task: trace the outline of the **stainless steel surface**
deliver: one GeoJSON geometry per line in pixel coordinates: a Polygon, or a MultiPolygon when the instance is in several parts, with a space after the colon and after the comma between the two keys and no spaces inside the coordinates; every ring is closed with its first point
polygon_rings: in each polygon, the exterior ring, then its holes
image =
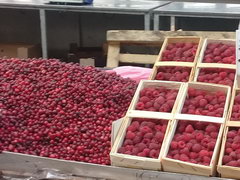
{"type": "Polygon", "coordinates": [[[208,3],[199,3],[179,2],[174,2],[164,6],[154,9],[154,13],[162,15],[171,16],[180,16],[195,17],[199,17],[228,18],[232,18],[236,19],[240,18],[240,4],[228,4],[208,3]]]}
{"type": "Polygon", "coordinates": [[[48,58],[48,54],[47,41],[47,37],[46,22],[46,14],[44,9],[40,9],[39,11],[40,15],[40,21],[41,35],[41,39],[42,53],[42,57],[44,58],[48,58]]]}
{"type": "Polygon", "coordinates": [[[220,178],[214,177],[207,177],[191,175],[154,171],[140,170],[136,169],[115,167],[111,166],[107,166],[92,164],[78,162],[61,160],[57,160],[46,158],[26,155],[15,153],[4,152],[0,154],[0,170],[21,172],[22,173],[34,173],[39,170],[43,169],[55,169],[60,170],[60,172],[74,175],[81,176],[97,178],[101,178],[119,180],[125,179],[128,180],[160,180],[158,179],[167,180],[180,180],[178,179],[185,180],[225,180],[220,178]]]}
{"type": "Polygon", "coordinates": [[[94,12],[115,13],[137,14],[142,14],[150,11],[156,8],[164,5],[170,3],[169,1],[165,1],[145,0],[95,0],[92,5],[78,5],[80,6],[74,5],[76,6],[70,5],[57,5],[49,4],[47,0],[1,0],[0,3],[0,7],[11,8],[24,8],[28,9],[43,8],[49,10],[56,10],[73,11],[90,12],[94,12]]]}

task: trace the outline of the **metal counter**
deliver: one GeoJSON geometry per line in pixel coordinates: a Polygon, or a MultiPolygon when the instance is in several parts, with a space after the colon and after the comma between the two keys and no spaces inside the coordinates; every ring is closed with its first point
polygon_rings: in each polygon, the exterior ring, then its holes
{"type": "Polygon", "coordinates": [[[41,39],[43,58],[48,58],[47,47],[47,36],[46,19],[46,15],[45,10],[65,11],[82,12],[101,13],[125,14],[134,15],[144,15],[144,30],[150,30],[150,23],[151,19],[150,15],[151,15],[153,9],[163,6],[170,3],[169,1],[165,1],[143,0],[95,0],[92,5],[57,5],[49,4],[47,0],[0,0],[0,8],[4,8],[27,9],[34,9],[39,10],[40,18],[41,35],[41,39]]]}
{"type": "Polygon", "coordinates": [[[154,14],[154,30],[159,30],[159,16],[170,16],[171,18],[171,30],[175,30],[175,17],[192,17],[213,18],[222,18],[226,19],[227,18],[236,19],[240,19],[240,4],[231,4],[211,3],[202,3],[182,2],[174,2],[162,7],[160,7],[153,10],[154,14]]]}

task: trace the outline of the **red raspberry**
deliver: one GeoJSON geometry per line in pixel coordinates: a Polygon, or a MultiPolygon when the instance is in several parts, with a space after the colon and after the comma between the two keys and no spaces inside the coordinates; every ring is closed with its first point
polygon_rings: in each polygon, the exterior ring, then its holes
{"type": "Polygon", "coordinates": [[[146,138],[145,137],[142,141],[142,143],[146,144],[144,145],[149,145],[151,142],[151,140],[146,138]]]}
{"type": "Polygon", "coordinates": [[[195,159],[198,158],[198,153],[194,152],[190,152],[189,156],[191,159],[195,159]]]}
{"type": "Polygon", "coordinates": [[[143,151],[144,154],[145,152],[146,156],[149,156],[150,150],[151,149],[145,148],[143,151]]]}
{"type": "Polygon", "coordinates": [[[192,147],[192,151],[197,153],[201,151],[202,150],[202,146],[199,144],[194,144],[192,147]]]}
{"type": "Polygon", "coordinates": [[[135,137],[135,133],[134,133],[130,131],[129,130],[126,134],[126,139],[131,139],[132,141],[135,137]]]}
{"type": "Polygon", "coordinates": [[[124,146],[129,145],[133,145],[133,141],[129,139],[126,139],[123,144],[124,146]]]}
{"type": "Polygon", "coordinates": [[[136,144],[140,143],[142,140],[142,138],[138,136],[135,136],[134,140],[133,138],[133,143],[136,144]]]}
{"type": "Polygon", "coordinates": [[[139,149],[139,151],[144,151],[142,150],[146,148],[146,145],[144,143],[140,143],[135,146],[136,147],[140,148],[139,149]]]}
{"type": "Polygon", "coordinates": [[[199,102],[200,107],[205,107],[208,103],[209,102],[205,99],[201,99],[199,102]]]}
{"type": "Polygon", "coordinates": [[[230,131],[227,133],[227,138],[233,138],[237,135],[236,131],[232,131],[234,130],[230,131]]]}
{"type": "Polygon", "coordinates": [[[181,154],[179,158],[179,160],[187,162],[185,161],[189,161],[189,157],[187,155],[183,154],[181,154]]]}
{"type": "Polygon", "coordinates": [[[208,150],[214,150],[215,144],[217,142],[214,141],[212,141],[208,143],[208,150]]]}
{"type": "Polygon", "coordinates": [[[202,158],[205,156],[209,156],[209,154],[207,150],[201,150],[199,153],[199,157],[203,157],[202,158]]]}
{"type": "Polygon", "coordinates": [[[150,143],[149,145],[149,149],[153,149],[158,150],[160,148],[158,144],[154,143],[150,143]]]}
{"type": "Polygon", "coordinates": [[[157,150],[153,149],[152,149],[149,154],[149,157],[154,158],[158,158],[159,152],[157,150]]]}
{"type": "Polygon", "coordinates": [[[194,127],[193,129],[192,125],[188,125],[187,127],[186,125],[185,132],[189,133],[193,133],[194,131],[194,127]]]}
{"type": "Polygon", "coordinates": [[[210,135],[213,139],[217,139],[218,135],[218,133],[216,132],[211,132],[210,135]]]}
{"type": "Polygon", "coordinates": [[[235,150],[239,149],[240,148],[240,144],[238,143],[232,143],[231,146],[232,149],[235,150]]]}
{"type": "Polygon", "coordinates": [[[178,143],[178,147],[182,149],[186,146],[185,142],[183,141],[179,141],[178,143]]]}
{"type": "Polygon", "coordinates": [[[144,138],[151,139],[153,138],[153,133],[146,133],[144,136],[144,138]]]}
{"type": "Polygon", "coordinates": [[[144,157],[146,157],[146,154],[143,152],[141,152],[137,154],[137,156],[144,157]]]}
{"type": "Polygon", "coordinates": [[[209,133],[213,132],[217,132],[217,127],[211,124],[210,124],[206,127],[205,131],[209,133]]]}
{"type": "Polygon", "coordinates": [[[203,158],[203,163],[207,163],[205,164],[209,165],[211,160],[209,157],[205,156],[203,158]]]}
{"type": "Polygon", "coordinates": [[[201,142],[202,146],[207,147],[209,142],[210,142],[209,138],[204,138],[201,142]]]}
{"type": "Polygon", "coordinates": [[[139,149],[136,147],[135,146],[132,150],[132,155],[137,155],[139,153],[139,149]]]}
{"type": "Polygon", "coordinates": [[[177,149],[178,147],[178,142],[174,141],[172,141],[170,146],[172,150],[173,149],[177,149]]]}
{"type": "Polygon", "coordinates": [[[151,99],[149,98],[150,97],[144,96],[140,98],[139,101],[145,103],[149,102],[151,99]]]}
{"type": "Polygon", "coordinates": [[[173,157],[173,159],[179,160],[180,156],[179,154],[175,154],[173,157]]]}
{"type": "Polygon", "coordinates": [[[233,140],[234,143],[240,143],[240,136],[235,136],[233,140]]]}
{"type": "Polygon", "coordinates": [[[162,142],[164,138],[164,133],[160,132],[158,132],[155,134],[155,138],[158,139],[159,142],[162,142]]]}
{"type": "Polygon", "coordinates": [[[225,151],[228,155],[229,154],[234,151],[233,150],[232,148],[226,148],[225,151]]]}
{"type": "Polygon", "coordinates": [[[236,151],[235,153],[234,151],[229,154],[233,159],[234,159],[238,158],[237,157],[236,151]]]}
{"type": "Polygon", "coordinates": [[[118,151],[118,153],[125,153],[126,150],[125,147],[120,147],[118,151]]]}
{"type": "Polygon", "coordinates": [[[231,161],[229,162],[225,165],[230,166],[237,167],[238,166],[238,162],[236,161],[231,161]]]}
{"type": "Polygon", "coordinates": [[[231,156],[225,155],[224,154],[222,161],[223,165],[224,165],[230,162],[231,160],[232,162],[232,160],[231,156]]]}
{"type": "Polygon", "coordinates": [[[145,133],[143,134],[148,133],[152,133],[152,130],[147,126],[142,126],[144,127],[140,127],[140,132],[145,133]]]}
{"type": "Polygon", "coordinates": [[[139,110],[144,110],[144,103],[142,102],[138,102],[136,106],[136,109],[139,110]]]}
{"type": "Polygon", "coordinates": [[[196,140],[200,141],[204,139],[204,137],[203,133],[199,132],[196,134],[196,140]]]}
{"type": "Polygon", "coordinates": [[[168,153],[170,154],[171,152],[172,155],[179,154],[179,150],[173,150],[168,153]]]}
{"type": "Polygon", "coordinates": [[[188,148],[186,147],[180,150],[181,155],[182,154],[190,155],[188,154],[190,153],[188,148]]]}

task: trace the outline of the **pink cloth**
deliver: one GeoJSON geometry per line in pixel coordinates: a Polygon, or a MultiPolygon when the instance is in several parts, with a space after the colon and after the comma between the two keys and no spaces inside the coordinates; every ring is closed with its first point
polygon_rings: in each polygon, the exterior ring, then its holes
{"type": "Polygon", "coordinates": [[[114,72],[124,78],[129,78],[136,81],[138,84],[140,80],[147,80],[149,77],[151,73],[152,69],[148,68],[139,67],[129,66],[122,66],[120,67],[114,68],[113,70],[109,70],[106,72],[114,72]]]}

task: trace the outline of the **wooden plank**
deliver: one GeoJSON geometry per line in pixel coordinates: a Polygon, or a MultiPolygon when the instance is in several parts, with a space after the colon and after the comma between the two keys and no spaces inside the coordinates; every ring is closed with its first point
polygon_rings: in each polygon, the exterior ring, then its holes
{"type": "Polygon", "coordinates": [[[115,44],[111,44],[110,42],[108,49],[107,62],[107,67],[117,67],[119,63],[119,59],[120,47],[120,43],[115,44]]]}
{"type": "Polygon", "coordinates": [[[153,31],[133,30],[109,30],[111,31],[107,31],[107,41],[111,42],[123,42],[121,41],[128,42],[155,42],[163,42],[166,36],[199,36],[205,38],[224,39],[235,39],[235,32],[227,32],[207,31],[153,31]]]}
{"type": "Polygon", "coordinates": [[[119,56],[119,60],[120,62],[131,63],[149,64],[154,64],[158,56],[156,55],[140,54],[121,54],[120,52],[119,56]]]}

